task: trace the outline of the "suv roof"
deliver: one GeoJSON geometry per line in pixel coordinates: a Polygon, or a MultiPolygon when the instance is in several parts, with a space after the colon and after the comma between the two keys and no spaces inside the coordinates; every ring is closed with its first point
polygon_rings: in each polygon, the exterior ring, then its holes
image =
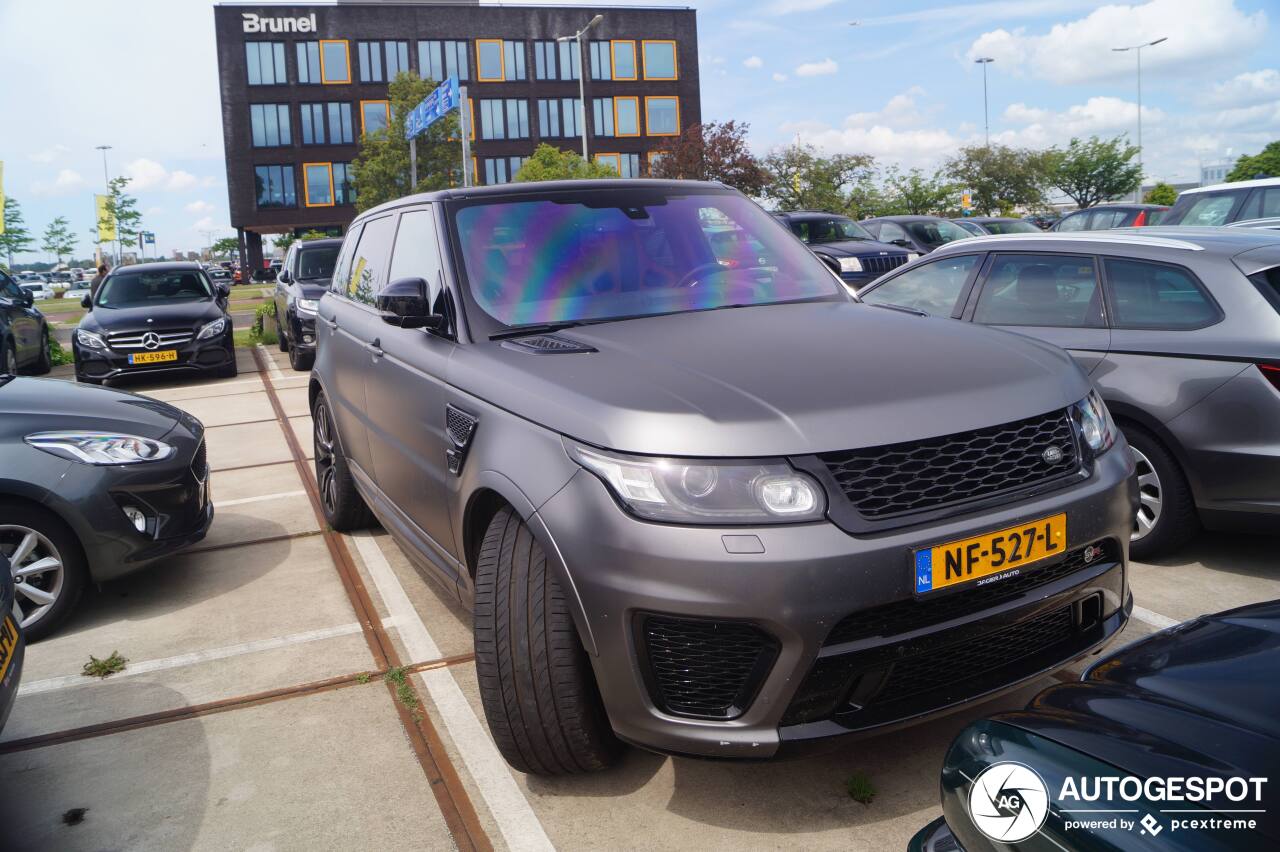
{"type": "Polygon", "coordinates": [[[1257,248],[1280,245],[1280,232],[1263,229],[1235,230],[1208,227],[1148,226],[1139,228],[1122,228],[1103,231],[1052,232],[981,236],[968,240],[951,242],[935,249],[934,254],[949,251],[971,251],[984,246],[995,246],[1002,243],[1095,243],[1200,252],[1204,251],[1231,256],[1257,248]]]}
{"type": "Polygon", "coordinates": [[[1280,186],[1280,177],[1265,178],[1216,184],[1182,190],[1181,195],[1185,195],[1228,190],[1245,190],[1256,187],[1280,186]]]}
{"type": "Polygon", "coordinates": [[[299,240],[296,244],[299,249],[316,247],[335,246],[340,246],[343,241],[344,237],[327,237],[308,240],[299,240]]]}

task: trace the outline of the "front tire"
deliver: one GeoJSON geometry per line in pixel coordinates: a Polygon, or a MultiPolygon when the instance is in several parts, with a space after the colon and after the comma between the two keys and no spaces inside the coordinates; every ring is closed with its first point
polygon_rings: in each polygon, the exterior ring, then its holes
{"type": "Polygon", "coordinates": [[[610,728],[589,661],[570,616],[563,591],[547,565],[545,554],[529,529],[510,508],[502,508],[489,524],[477,563],[474,624],[476,663],[486,720],[500,752],[513,768],[534,775],[563,775],[603,770],[617,761],[622,747],[610,728]]]}
{"type": "Polygon", "coordinates": [[[322,511],[328,525],[338,532],[348,532],[370,527],[374,520],[373,515],[357,490],[342,449],[340,440],[325,395],[322,390],[316,397],[312,409],[315,470],[322,511]]]}
{"type": "Polygon", "coordinates": [[[315,357],[314,351],[306,352],[302,352],[295,346],[289,348],[289,360],[291,368],[296,371],[303,372],[309,371],[312,367],[314,363],[315,357]]]}
{"type": "Polygon", "coordinates": [[[1140,501],[1131,536],[1130,556],[1139,561],[1170,554],[1191,540],[1200,531],[1200,524],[1189,486],[1177,461],[1162,443],[1143,429],[1127,425],[1122,430],[1133,454],[1140,501]]]}
{"type": "Polygon", "coordinates": [[[46,375],[52,370],[52,363],[49,348],[50,341],[47,327],[42,336],[42,343],[40,355],[37,360],[32,370],[32,375],[46,375]]]}
{"type": "Polygon", "coordinates": [[[49,635],[61,625],[74,609],[87,583],[87,566],[78,540],[60,519],[44,510],[19,503],[0,503],[0,551],[9,559],[11,572],[16,582],[15,615],[19,618],[28,641],[36,641],[49,635]]]}
{"type": "Polygon", "coordinates": [[[9,341],[0,353],[4,357],[0,363],[3,363],[3,372],[12,375],[18,375],[18,364],[15,345],[12,341],[9,341]]]}

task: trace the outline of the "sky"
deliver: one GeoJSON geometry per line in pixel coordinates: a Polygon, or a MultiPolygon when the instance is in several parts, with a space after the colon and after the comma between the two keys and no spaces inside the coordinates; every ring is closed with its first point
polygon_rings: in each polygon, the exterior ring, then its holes
{"type": "MultiPolygon", "coordinates": [[[[757,154],[800,139],[828,153],[871,153],[880,164],[933,169],[962,146],[983,140],[982,68],[972,60],[987,56],[991,142],[1036,147],[1066,144],[1072,136],[1137,136],[1136,55],[1111,50],[1164,37],[1168,41],[1143,51],[1143,139],[1147,180],[1196,181],[1200,164],[1255,152],[1280,135],[1280,0],[1151,0],[1105,4],[1075,0],[979,0],[962,4],[909,0],[689,0],[697,8],[703,121],[746,121],[757,154]]],[[[56,215],[65,215],[81,239],[78,255],[90,255],[94,192],[104,191],[101,145],[109,145],[108,170],[130,176],[146,228],[155,232],[160,253],[196,249],[233,232],[229,227],[212,5],[205,0],[0,0],[0,32],[7,34],[0,96],[5,192],[20,201],[28,227],[38,235],[56,215]]],[[[14,260],[48,260],[38,251],[14,260]]]]}

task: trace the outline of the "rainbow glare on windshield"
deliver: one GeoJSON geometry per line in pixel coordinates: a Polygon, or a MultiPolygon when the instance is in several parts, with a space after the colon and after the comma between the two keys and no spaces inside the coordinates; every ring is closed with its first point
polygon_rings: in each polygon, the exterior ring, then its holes
{"type": "Polygon", "coordinates": [[[618,206],[596,206],[538,198],[473,204],[458,210],[456,222],[471,294],[484,311],[507,326],[709,309],[729,305],[751,305],[833,295],[835,281],[802,246],[750,201],[735,195],[677,196],[655,204],[651,193],[636,197],[636,206],[628,206],[626,193],[611,193],[618,206]]]}

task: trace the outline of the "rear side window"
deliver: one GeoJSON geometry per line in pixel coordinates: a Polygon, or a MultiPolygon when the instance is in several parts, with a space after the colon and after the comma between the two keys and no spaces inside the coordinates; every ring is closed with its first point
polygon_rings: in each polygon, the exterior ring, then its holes
{"type": "Polygon", "coordinates": [[[386,282],[387,261],[394,231],[395,217],[388,215],[366,222],[352,257],[352,264],[346,283],[346,295],[353,300],[367,304],[373,304],[375,295],[386,282]]]}
{"type": "Polygon", "coordinates": [[[340,249],[335,265],[330,287],[332,293],[346,296],[348,287],[355,248],[363,229],[363,223],[353,224],[340,249]]]}
{"type": "Polygon", "coordinates": [[[1276,311],[1280,314],[1280,267],[1273,267],[1253,274],[1249,278],[1276,311]]]}
{"type": "Polygon", "coordinates": [[[907,271],[866,292],[862,297],[865,302],[872,304],[890,304],[922,311],[934,316],[947,317],[954,315],[956,307],[971,273],[979,259],[979,254],[947,258],[922,265],[907,271]]]}
{"type": "Polygon", "coordinates": [[[1106,259],[1105,263],[1113,310],[1112,327],[1119,328],[1187,329],[1203,327],[1216,321],[1220,314],[1208,295],[1190,273],[1177,267],[1135,260],[1106,259]]]}
{"type": "Polygon", "coordinates": [[[1238,217],[1239,220],[1245,220],[1280,217],[1280,186],[1255,188],[1238,217]]]}
{"type": "Polygon", "coordinates": [[[1129,215],[1129,211],[1119,210],[1104,210],[1093,213],[1090,225],[1090,230],[1102,230],[1116,228],[1121,226],[1129,215]]]}
{"type": "Polygon", "coordinates": [[[1103,325],[1101,297],[1093,258],[1064,255],[1009,254],[998,256],[992,264],[973,319],[983,324],[1058,327],[1099,327],[1103,325]]]}
{"type": "Polygon", "coordinates": [[[1056,229],[1058,231],[1079,231],[1086,230],[1087,221],[1090,214],[1086,212],[1070,215],[1061,220],[1056,229]]]}
{"type": "Polygon", "coordinates": [[[1225,224],[1241,193],[1232,191],[1231,193],[1193,194],[1191,202],[1184,207],[1179,203],[1165,220],[1165,224],[1191,226],[1216,226],[1225,224]]]}

